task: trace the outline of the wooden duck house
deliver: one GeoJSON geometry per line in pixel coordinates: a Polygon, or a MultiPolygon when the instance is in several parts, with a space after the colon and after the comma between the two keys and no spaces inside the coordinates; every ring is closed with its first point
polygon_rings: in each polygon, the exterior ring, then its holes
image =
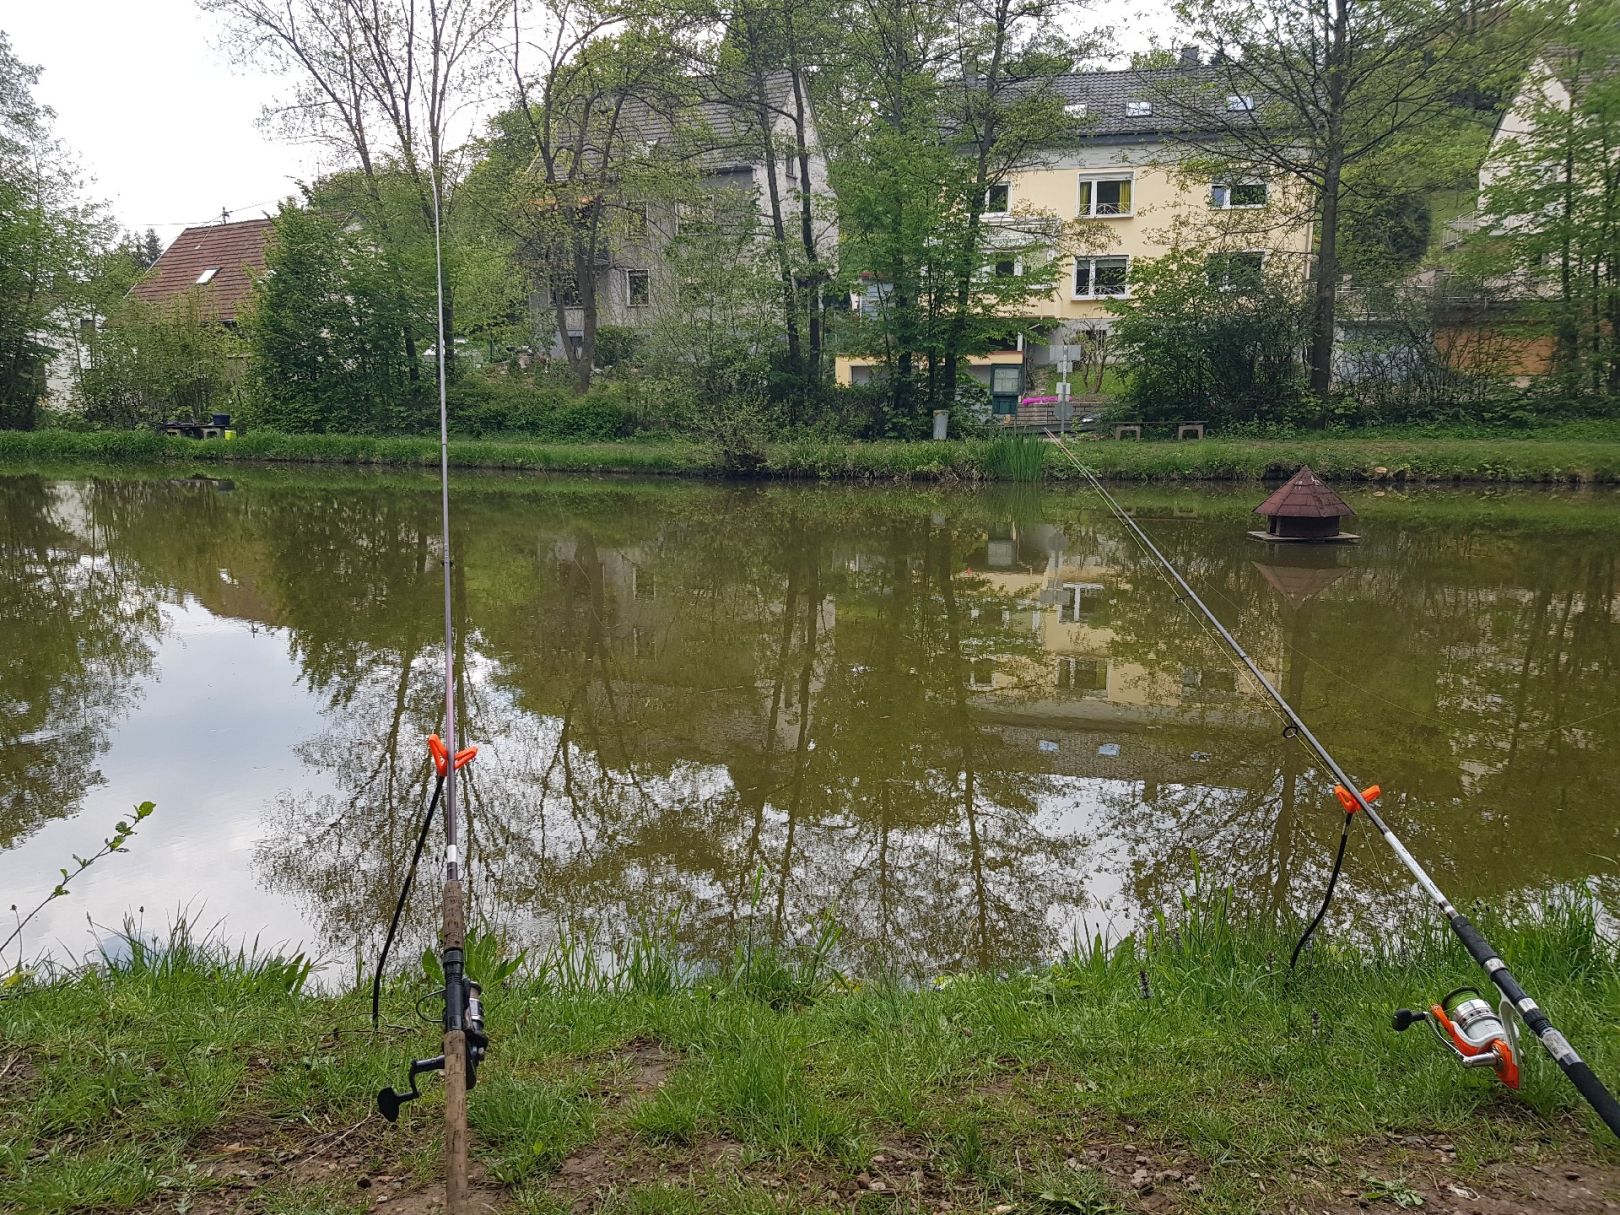
{"type": "Polygon", "coordinates": [[[1308,467],[1303,467],[1256,508],[1254,512],[1268,519],[1266,531],[1249,531],[1251,537],[1267,542],[1318,543],[1354,542],[1358,537],[1340,530],[1341,519],[1354,515],[1354,511],[1308,467]]]}

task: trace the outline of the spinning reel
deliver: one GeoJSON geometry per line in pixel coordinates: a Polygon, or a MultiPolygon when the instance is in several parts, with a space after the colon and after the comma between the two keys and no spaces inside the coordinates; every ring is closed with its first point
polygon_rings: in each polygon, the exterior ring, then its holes
{"type": "Polygon", "coordinates": [[[1472,987],[1462,987],[1452,991],[1426,1011],[1399,1009],[1393,1014],[1392,1027],[1400,1033],[1419,1021],[1428,1021],[1436,1036],[1465,1068],[1492,1068],[1498,1079],[1512,1089],[1519,1089],[1519,1043],[1512,1005],[1505,998],[1495,1010],[1480,992],[1472,987]]]}
{"type": "MultiPolygon", "coordinates": [[[[465,979],[463,987],[466,997],[461,1020],[466,1048],[466,1087],[470,1090],[476,1085],[477,1067],[487,1053],[488,1039],[485,1032],[481,998],[481,986],[475,980],[465,979]]],[[[422,1096],[417,1084],[417,1077],[422,1074],[443,1070],[446,1057],[442,1054],[431,1058],[411,1061],[408,1074],[409,1091],[400,1092],[391,1087],[382,1089],[377,1095],[377,1105],[380,1113],[390,1122],[396,1121],[402,1105],[422,1096]]]]}

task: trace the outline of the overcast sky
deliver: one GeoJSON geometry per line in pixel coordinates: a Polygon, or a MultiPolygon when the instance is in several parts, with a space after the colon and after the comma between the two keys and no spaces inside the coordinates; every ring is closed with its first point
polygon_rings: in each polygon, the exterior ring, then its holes
{"type": "Polygon", "coordinates": [[[191,0],[6,0],[0,23],[10,37],[17,59],[44,68],[36,96],[57,111],[56,130],[95,181],[91,192],[109,200],[121,225],[139,231],[155,227],[165,244],[186,225],[217,220],[223,207],[239,219],[262,215],[317,168],[316,150],[266,140],[255,126],[261,107],[279,87],[274,79],[233,68],[216,44],[214,21],[198,12],[191,0]]]}
{"type": "MultiPolygon", "coordinates": [[[[255,125],[263,105],[286,86],[275,78],[232,66],[218,46],[216,19],[203,16],[189,0],[6,0],[0,26],[9,34],[18,59],[44,68],[36,95],[58,113],[56,130],[94,180],[92,193],[109,201],[121,225],[137,232],[154,227],[166,245],[185,225],[218,221],[223,208],[239,219],[261,216],[322,167],[316,150],[267,139],[255,125]]],[[[1164,25],[1162,0],[1139,0],[1131,5],[1091,6],[1091,15],[1120,24],[1127,48],[1142,45],[1150,32],[1164,25]]]]}

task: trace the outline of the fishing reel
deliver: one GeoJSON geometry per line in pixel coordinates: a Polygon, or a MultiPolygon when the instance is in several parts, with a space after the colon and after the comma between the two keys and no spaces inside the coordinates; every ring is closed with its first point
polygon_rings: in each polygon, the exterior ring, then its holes
{"type": "MultiPolygon", "coordinates": [[[[466,1087],[470,1091],[476,1084],[478,1064],[485,1058],[488,1046],[483,1017],[480,984],[469,978],[464,981],[465,1003],[461,1019],[466,1049],[466,1087]]],[[[417,1084],[417,1076],[441,1070],[445,1067],[445,1056],[441,1054],[431,1058],[411,1061],[408,1074],[409,1091],[400,1092],[391,1087],[383,1088],[377,1095],[378,1110],[388,1122],[396,1122],[402,1105],[422,1096],[417,1084]]]]}
{"type": "Polygon", "coordinates": [[[1514,1090],[1519,1088],[1519,1043],[1512,1005],[1505,999],[1494,1009],[1476,988],[1462,987],[1452,991],[1426,1011],[1399,1009],[1393,1014],[1392,1027],[1400,1033],[1419,1021],[1427,1021],[1439,1040],[1465,1068],[1492,1068],[1498,1079],[1514,1090]]]}

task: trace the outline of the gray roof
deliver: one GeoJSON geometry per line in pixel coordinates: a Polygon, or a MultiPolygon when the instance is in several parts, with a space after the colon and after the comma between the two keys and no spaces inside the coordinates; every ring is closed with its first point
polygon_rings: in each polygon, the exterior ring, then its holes
{"type": "MultiPolygon", "coordinates": [[[[626,104],[623,117],[626,128],[635,138],[672,146],[693,156],[707,172],[748,165],[762,159],[759,152],[760,138],[754,115],[731,99],[723,97],[712,81],[697,82],[698,97],[677,106],[655,107],[635,99],[626,104]]],[[[792,76],[786,70],[772,73],[766,81],[766,99],[775,114],[793,112],[792,76]]]]}
{"type": "Polygon", "coordinates": [[[1195,91],[1203,95],[1199,103],[1206,107],[1217,101],[1223,104],[1226,85],[1223,73],[1213,66],[1140,69],[1070,73],[1052,77],[1051,86],[1066,104],[1085,103],[1087,110],[1082,122],[1082,138],[1132,137],[1154,138],[1188,130],[1198,125],[1175,98],[1195,91]],[[1134,116],[1127,114],[1127,102],[1147,101],[1151,108],[1150,114],[1134,116]]]}

